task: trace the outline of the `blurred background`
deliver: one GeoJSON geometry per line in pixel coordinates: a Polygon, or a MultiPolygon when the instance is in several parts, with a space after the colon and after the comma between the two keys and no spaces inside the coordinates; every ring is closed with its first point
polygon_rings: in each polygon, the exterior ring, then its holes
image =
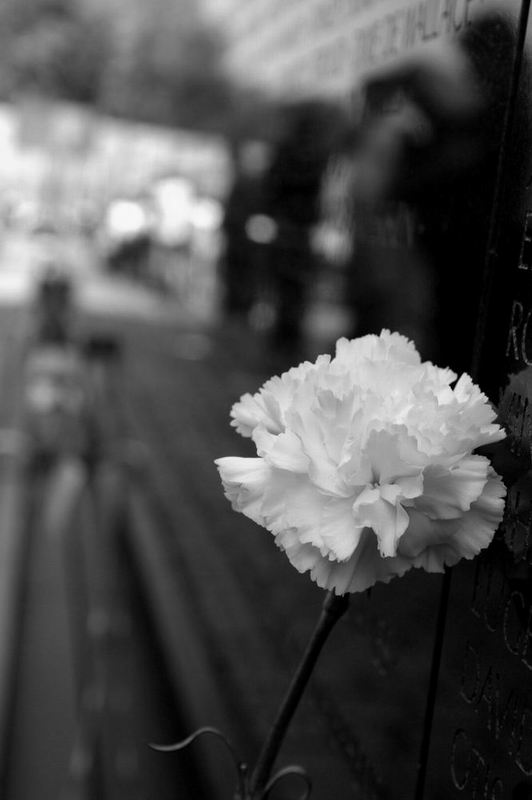
{"type": "MultiPolygon", "coordinates": [[[[419,11],[420,3],[242,0],[2,0],[0,11],[0,762],[0,796],[6,800],[214,800],[233,797],[235,768],[220,742],[205,742],[177,755],[154,752],[147,743],[173,743],[203,724],[223,729],[243,759],[253,762],[322,602],[322,591],[294,571],[266,533],[229,509],[213,462],[218,456],[254,454],[229,425],[229,408],[243,393],[256,391],[267,377],[333,348],[336,338],[394,329],[414,338],[422,354],[461,369],[469,365],[478,295],[468,288],[480,277],[514,40],[514,17],[488,16],[489,0],[454,4],[454,15],[419,11]],[[395,61],[435,40],[437,49],[395,74],[395,61]]],[[[411,797],[415,780],[439,584],[412,573],[391,596],[376,587],[371,597],[356,597],[321,663],[286,743],[282,763],[301,762],[313,773],[316,799],[411,797]]],[[[288,783],[274,797],[296,797],[300,787],[288,783]]],[[[526,119],[521,144],[530,141],[526,119]]]]}
{"type": "MultiPolygon", "coordinates": [[[[255,54],[265,43],[248,27],[258,21],[237,3],[217,4],[162,0],[148,9],[133,0],[111,3],[16,0],[2,4],[0,19],[3,59],[0,67],[2,219],[5,248],[21,246],[16,267],[1,276],[7,291],[23,291],[28,270],[36,281],[45,261],[54,261],[73,278],[82,261],[87,268],[79,285],[89,282],[95,290],[94,272],[159,291],[211,321],[220,312],[245,318],[254,330],[270,330],[277,345],[301,334],[294,327],[313,328],[329,342],[348,322],[351,311],[341,287],[349,243],[341,216],[346,177],[330,170],[329,185],[322,195],[323,176],[331,154],[347,146],[347,121],[326,86],[316,86],[314,75],[300,76],[307,85],[278,88],[284,76],[264,74],[255,54]],[[297,252],[297,265],[276,264],[271,252],[297,252]],[[293,246],[302,230],[305,247],[293,246]],[[74,260],[67,248],[75,244],[79,254],[74,260]],[[275,217],[282,214],[282,230],[275,217]],[[315,305],[327,306],[325,315],[315,305]]],[[[262,64],[278,61],[269,49],[262,64]]],[[[344,92],[352,76],[343,75],[344,92]]]]}

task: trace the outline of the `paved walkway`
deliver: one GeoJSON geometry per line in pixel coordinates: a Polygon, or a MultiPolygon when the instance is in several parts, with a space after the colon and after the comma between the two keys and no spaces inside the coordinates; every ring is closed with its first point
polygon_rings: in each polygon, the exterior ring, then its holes
{"type": "MultiPolygon", "coordinates": [[[[24,426],[24,361],[31,345],[31,302],[35,280],[31,244],[13,240],[5,245],[0,262],[0,514],[0,795],[9,800],[144,800],[153,796],[161,800],[197,795],[196,780],[186,762],[179,771],[173,759],[164,760],[148,748],[147,742],[174,739],[177,721],[168,683],[137,586],[135,568],[123,546],[120,527],[112,518],[114,505],[119,497],[108,469],[96,504],[90,497],[82,466],[74,460],[59,462],[58,469],[30,482],[23,468],[24,426]]],[[[145,290],[132,286],[128,297],[129,313],[143,320],[148,302],[145,290]]],[[[91,285],[91,275],[79,271],[85,287],[91,285]]],[[[100,287],[103,281],[96,278],[92,283],[100,287]]]]}

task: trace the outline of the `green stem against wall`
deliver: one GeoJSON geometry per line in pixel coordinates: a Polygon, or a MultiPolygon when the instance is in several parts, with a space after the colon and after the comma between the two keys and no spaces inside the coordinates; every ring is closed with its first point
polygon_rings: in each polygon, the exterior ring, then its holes
{"type": "Polygon", "coordinates": [[[259,800],[268,780],[274,763],[287,731],[288,727],[311,675],[321,650],[335,624],[346,611],[349,603],[349,595],[337,595],[330,590],[326,596],[317,625],[305,651],[260,754],[251,778],[250,793],[252,800],[259,800]]]}

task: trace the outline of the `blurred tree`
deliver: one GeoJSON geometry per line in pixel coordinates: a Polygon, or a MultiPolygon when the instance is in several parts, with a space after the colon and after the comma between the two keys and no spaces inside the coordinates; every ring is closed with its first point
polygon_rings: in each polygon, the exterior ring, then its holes
{"type": "Polygon", "coordinates": [[[0,9],[0,43],[3,55],[0,65],[0,94],[4,100],[18,93],[35,93],[85,103],[95,103],[99,97],[101,80],[105,72],[110,44],[102,19],[89,15],[72,0],[4,0],[0,9]]]}
{"type": "Polygon", "coordinates": [[[0,100],[7,100],[21,94],[36,94],[96,105],[106,113],[151,123],[217,132],[238,138],[242,135],[264,134],[259,120],[266,118],[261,98],[240,96],[228,80],[223,71],[223,43],[220,33],[204,23],[197,0],[97,0],[0,0],[0,100]]]}
{"type": "Polygon", "coordinates": [[[114,57],[108,70],[102,100],[104,107],[112,113],[170,125],[217,130],[225,129],[232,110],[232,92],[221,67],[222,47],[219,37],[198,18],[178,14],[175,3],[164,12],[147,14],[136,20],[136,24],[122,27],[122,37],[113,53],[114,57]]]}

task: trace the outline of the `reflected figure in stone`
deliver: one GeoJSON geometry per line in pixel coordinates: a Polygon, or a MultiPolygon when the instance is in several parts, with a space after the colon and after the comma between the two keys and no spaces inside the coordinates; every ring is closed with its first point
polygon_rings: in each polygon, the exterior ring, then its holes
{"type": "MultiPolygon", "coordinates": [[[[370,75],[363,88],[364,102],[360,141],[355,155],[356,175],[353,188],[356,208],[357,240],[354,269],[364,286],[364,273],[377,269],[399,274],[390,287],[401,286],[401,273],[419,299],[399,325],[408,335],[418,335],[424,356],[460,371],[471,369],[471,359],[488,246],[493,241],[492,208],[498,177],[500,146],[512,84],[516,33],[502,11],[489,13],[472,23],[457,40],[434,45],[370,75]]],[[[505,198],[508,218],[517,220],[522,201],[524,156],[530,149],[530,120],[526,103],[517,101],[515,108],[519,118],[506,171],[515,171],[514,196],[505,198]]],[[[390,305],[368,297],[361,297],[360,335],[388,324],[390,305]]]]}
{"type": "Polygon", "coordinates": [[[343,129],[343,116],[337,107],[324,101],[307,100],[288,104],[281,109],[280,130],[270,166],[264,177],[266,212],[275,223],[276,235],[269,249],[268,275],[275,307],[275,319],[272,332],[272,344],[275,349],[285,353],[291,358],[301,350],[302,324],[317,264],[311,243],[312,232],[320,217],[320,194],[324,172],[329,158],[343,129]]]}
{"type": "Polygon", "coordinates": [[[250,237],[250,224],[264,213],[263,174],[267,167],[269,155],[267,143],[257,140],[251,140],[236,144],[234,156],[234,176],[232,185],[225,203],[223,222],[225,244],[220,265],[223,288],[223,304],[225,313],[230,316],[248,317],[256,300],[262,256],[261,243],[250,237]]]}

